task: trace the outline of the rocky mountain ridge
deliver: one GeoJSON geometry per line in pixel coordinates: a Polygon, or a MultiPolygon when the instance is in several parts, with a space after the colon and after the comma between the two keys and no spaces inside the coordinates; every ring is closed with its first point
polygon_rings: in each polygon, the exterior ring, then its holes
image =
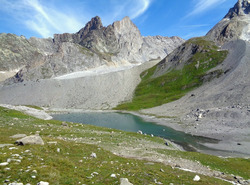
{"type": "MultiPolygon", "coordinates": [[[[238,0],[234,7],[229,10],[229,11],[223,19],[209,31],[205,37],[193,38],[187,41],[177,48],[170,54],[160,62],[157,66],[153,77],[157,77],[162,75],[166,73],[171,69],[181,69],[190,62],[190,58],[191,58],[198,53],[208,53],[215,49],[216,49],[218,53],[224,50],[228,50],[232,52],[233,50],[237,50],[233,57],[236,57],[237,52],[241,53],[238,49],[239,46],[244,51],[249,44],[250,38],[250,27],[249,29],[250,21],[250,0],[238,0]],[[212,43],[208,44],[211,41],[220,46],[217,49],[216,46],[213,46],[212,43]],[[237,47],[237,48],[231,48],[234,43],[237,47]],[[221,32],[219,31],[224,30],[221,32]],[[230,47],[227,46],[230,45],[230,47]]],[[[228,65],[224,62],[220,67],[214,68],[217,70],[222,70],[223,73],[227,74],[235,69],[235,64],[239,63],[240,58],[237,58],[237,61],[228,65]]],[[[212,56],[212,54],[207,54],[210,56],[210,60],[206,62],[212,62],[216,56],[212,56]]],[[[201,62],[200,59],[197,63],[196,69],[197,67],[198,69],[201,62]]]]}
{"type": "Polygon", "coordinates": [[[91,19],[86,25],[86,26],[74,34],[65,33],[63,34],[55,34],[53,38],[43,39],[33,38],[27,39],[23,36],[19,37],[12,34],[0,34],[0,52],[1,56],[0,63],[0,71],[7,73],[14,69],[19,71],[15,76],[15,77],[7,81],[7,83],[18,82],[25,80],[47,79],[74,72],[87,70],[102,66],[127,66],[135,64],[140,64],[146,61],[159,58],[163,58],[175,48],[185,41],[178,37],[142,37],[138,29],[128,17],[114,23],[106,27],[103,26],[100,17],[98,16],[91,19]],[[157,49],[153,47],[157,45],[157,49]]]}
{"type": "Polygon", "coordinates": [[[233,8],[231,8],[225,17],[208,32],[206,36],[210,39],[214,41],[219,45],[223,45],[225,43],[233,40],[240,39],[245,40],[249,42],[250,40],[250,13],[249,15],[250,9],[250,1],[248,0],[238,0],[238,1],[233,8]]]}

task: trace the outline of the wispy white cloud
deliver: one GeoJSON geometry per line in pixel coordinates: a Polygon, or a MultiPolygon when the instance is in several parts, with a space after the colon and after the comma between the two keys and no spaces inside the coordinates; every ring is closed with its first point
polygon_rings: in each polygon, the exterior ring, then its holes
{"type": "Polygon", "coordinates": [[[78,29],[82,26],[81,21],[76,18],[75,16],[71,15],[67,12],[64,13],[59,10],[54,9],[51,7],[42,5],[40,1],[36,0],[24,0],[14,1],[0,0],[0,4],[3,6],[0,9],[5,11],[10,14],[14,15],[13,18],[25,25],[27,28],[36,32],[43,37],[51,37],[54,33],[73,32],[78,29]]]}
{"type": "MultiPolygon", "coordinates": [[[[110,13],[107,17],[109,17],[107,21],[110,21],[112,18],[112,21],[114,21],[122,18],[126,16],[128,16],[132,19],[135,19],[143,15],[148,9],[153,1],[154,0],[128,0],[118,1],[114,0],[114,1],[111,0],[112,11],[110,13]]],[[[106,21],[105,19],[104,21],[106,21]]]]}
{"type": "Polygon", "coordinates": [[[206,35],[207,31],[197,30],[199,31],[194,31],[187,34],[181,35],[182,38],[186,40],[187,40],[194,37],[198,37],[206,35]]]}
{"type": "Polygon", "coordinates": [[[138,2],[137,8],[136,6],[131,13],[132,13],[130,16],[131,19],[134,19],[138,17],[144,13],[149,7],[152,0],[140,0],[136,1],[138,2]]]}
{"type": "MultiPolygon", "coordinates": [[[[3,11],[9,14],[13,22],[17,22],[24,25],[27,29],[32,30],[37,33],[42,37],[52,37],[54,33],[62,33],[67,32],[72,33],[76,32],[83,27],[86,22],[90,20],[91,16],[99,15],[104,19],[104,23],[109,24],[118,19],[128,16],[132,19],[134,19],[144,14],[148,9],[150,5],[153,0],[123,0],[125,1],[107,0],[106,4],[108,11],[99,12],[95,12],[94,9],[90,9],[93,5],[97,6],[99,1],[93,2],[92,0],[84,2],[81,7],[76,7],[67,6],[66,10],[58,8],[57,6],[53,6],[52,1],[42,0],[0,0],[0,11],[3,11]]],[[[57,2],[61,2],[60,0],[57,2]]]]}
{"type": "Polygon", "coordinates": [[[46,7],[44,6],[36,0],[24,0],[25,4],[33,9],[34,16],[30,19],[25,21],[25,24],[32,29],[37,32],[44,37],[48,37],[53,35],[54,33],[73,32],[81,28],[82,25],[80,20],[79,20],[75,17],[74,16],[67,13],[63,13],[59,11],[52,8],[46,7]]]}
{"type": "Polygon", "coordinates": [[[182,28],[196,28],[207,27],[211,25],[209,24],[198,24],[194,25],[187,25],[179,26],[182,28]]]}
{"type": "Polygon", "coordinates": [[[193,9],[186,17],[188,17],[196,15],[204,12],[208,10],[225,2],[227,0],[193,0],[193,2],[195,5],[193,9]]]}

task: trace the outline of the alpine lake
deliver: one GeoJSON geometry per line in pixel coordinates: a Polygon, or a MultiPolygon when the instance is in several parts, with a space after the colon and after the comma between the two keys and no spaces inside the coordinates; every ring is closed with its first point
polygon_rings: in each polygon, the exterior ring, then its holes
{"type": "Polygon", "coordinates": [[[211,148],[205,146],[204,143],[211,143],[215,144],[219,142],[219,140],[199,136],[195,136],[184,132],[178,131],[166,126],[160,125],[154,122],[145,121],[143,118],[128,113],[110,112],[82,112],[80,113],[76,113],[54,114],[52,115],[53,119],[57,120],[77,123],[88,124],[97,126],[111,128],[131,132],[136,132],[140,131],[144,134],[161,137],[171,141],[180,146],[186,151],[196,151],[204,153],[222,156],[230,156],[230,152],[211,148]]]}

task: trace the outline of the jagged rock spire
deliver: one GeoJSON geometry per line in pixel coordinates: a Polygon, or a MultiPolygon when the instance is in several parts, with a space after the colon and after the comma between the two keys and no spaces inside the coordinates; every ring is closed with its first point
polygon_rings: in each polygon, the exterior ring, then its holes
{"type": "Polygon", "coordinates": [[[80,37],[81,38],[82,38],[88,34],[91,30],[100,29],[104,28],[103,27],[103,25],[100,17],[99,16],[95,16],[97,17],[94,17],[86,24],[84,28],[83,28],[77,33],[80,37]]]}
{"type": "Polygon", "coordinates": [[[230,19],[236,16],[242,16],[246,14],[249,14],[250,10],[250,0],[238,0],[238,1],[233,8],[230,9],[228,13],[225,17],[226,18],[230,18],[230,19]]]}

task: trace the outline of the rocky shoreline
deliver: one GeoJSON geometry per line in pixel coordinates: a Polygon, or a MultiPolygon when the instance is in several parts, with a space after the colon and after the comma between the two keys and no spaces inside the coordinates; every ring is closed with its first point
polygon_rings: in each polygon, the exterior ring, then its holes
{"type": "Polygon", "coordinates": [[[208,153],[214,155],[220,155],[230,157],[241,157],[250,158],[250,149],[249,134],[248,123],[242,124],[240,128],[238,124],[234,125],[235,124],[226,125],[228,124],[217,124],[223,122],[223,118],[219,118],[215,121],[214,119],[209,118],[205,118],[201,120],[197,121],[196,119],[186,121],[180,118],[176,118],[164,117],[161,113],[161,115],[153,114],[156,112],[147,112],[144,110],[139,113],[135,113],[131,112],[131,113],[142,117],[146,120],[149,121],[172,128],[176,130],[191,134],[192,135],[205,137],[219,140],[219,143],[202,143],[203,145],[213,149],[218,150],[213,152],[211,151],[205,151],[208,153]],[[222,152],[218,152],[219,149],[222,152]]]}
{"type": "MultiPolygon", "coordinates": [[[[65,114],[74,112],[75,113],[98,112],[102,113],[103,112],[115,112],[128,113],[142,118],[146,121],[165,126],[172,128],[172,129],[196,136],[207,138],[207,140],[218,140],[218,143],[209,142],[201,144],[209,148],[209,150],[200,150],[195,148],[198,152],[205,153],[218,156],[229,157],[240,157],[249,158],[250,155],[248,151],[249,151],[250,144],[247,140],[247,134],[248,130],[245,128],[245,136],[241,130],[237,130],[237,127],[235,132],[228,132],[229,127],[222,125],[216,128],[221,131],[220,135],[215,133],[204,124],[202,126],[203,130],[197,129],[197,125],[193,124],[193,125],[181,123],[181,121],[179,118],[159,116],[151,114],[146,114],[142,112],[128,111],[106,110],[93,110],[71,109],[51,109],[50,112],[54,114],[65,114]],[[223,129],[226,131],[222,134],[223,129]],[[208,131],[204,133],[204,129],[208,131]]],[[[179,145],[177,144],[178,147],[184,149],[179,145]]]]}

